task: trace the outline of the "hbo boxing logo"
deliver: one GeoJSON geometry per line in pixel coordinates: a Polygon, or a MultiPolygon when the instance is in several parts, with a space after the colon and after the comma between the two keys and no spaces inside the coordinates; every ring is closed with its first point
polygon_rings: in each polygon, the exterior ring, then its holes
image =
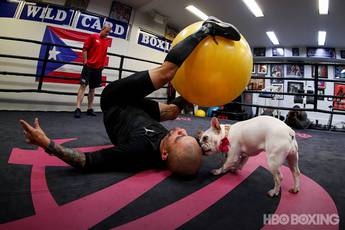
{"type": "Polygon", "coordinates": [[[320,225],[335,225],[339,224],[339,216],[336,214],[264,214],[263,219],[263,223],[267,225],[320,225]]]}

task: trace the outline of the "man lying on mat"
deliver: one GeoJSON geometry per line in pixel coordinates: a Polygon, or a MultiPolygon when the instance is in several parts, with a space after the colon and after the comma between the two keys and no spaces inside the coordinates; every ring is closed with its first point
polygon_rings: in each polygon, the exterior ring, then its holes
{"type": "Polygon", "coordinates": [[[33,127],[23,120],[19,121],[24,129],[25,138],[27,142],[44,148],[46,152],[59,158],[74,167],[88,170],[93,169],[127,170],[131,168],[142,169],[162,166],[166,165],[172,173],[183,176],[194,176],[198,171],[201,164],[201,149],[195,138],[188,135],[185,129],[175,128],[169,131],[158,122],[175,119],[186,103],[182,98],[178,98],[171,104],[162,104],[144,97],[171,81],[179,67],[198,44],[209,35],[219,35],[234,40],[240,40],[240,35],[236,28],[211,16],[197,32],[189,36],[173,47],[166,57],[164,62],[160,67],[147,71],[139,72],[125,78],[113,82],[106,86],[101,95],[101,106],[104,116],[104,122],[107,133],[111,141],[116,146],[93,152],[82,152],[59,145],[50,140],[40,127],[37,117],[33,127]]]}

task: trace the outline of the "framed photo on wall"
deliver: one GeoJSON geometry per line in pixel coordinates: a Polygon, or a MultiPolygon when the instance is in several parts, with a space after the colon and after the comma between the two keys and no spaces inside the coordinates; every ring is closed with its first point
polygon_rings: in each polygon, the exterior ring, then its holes
{"type": "MultiPolygon", "coordinates": [[[[326,65],[318,65],[318,78],[328,78],[328,66],[326,65]]],[[[314,64],[312,67],[312,77],[315,78],[315,70],[316,66],[314,64]]]]}
{"type": "Polygon", "coordinates": [[[345,59],[345,50],[340,50],[340,55],[341,59],[345,59]]]}
{"type": "Polygon", "coordinates": [[[271,83],[282,83],[284,82],[282,78],[284,77],[284,65],[280,64],[273,64],[269,65],[271,66],[271,76],[277,79],[273,79],[272,78],[271,83]]]}
{"type": "Polygon", "coordinates": [[[345,66],[335,66],[335,78],[345,78],[345,66]]]}
{"type": "Polygon", "coordinates": [[[317,100],[324,100],[324,96],[323,96],[325,93],[324,94],[325,90],[323,89],[318,89],[317,93],[318,91],[318,95],[317,100]]]}
{"type": "Polygon", "coordinates": [[[261,90],[265,88],[265,80],[263,79],[250,79],[248,86],[247,85],[248,90],[261,90]]]}
{"type": "Polygon", "coordinates": [[[171,26],[167,25],[166,24],[165,31],[165,38],[171,41],[173,41],[173,40],[177,35],[178,34],[178,30],[171,26]]]}
{"type": "Polygon", "coordinates": [[[256,73],[257,65],[255,64],[253,64],[252,69],[252,74],[255,74],[256,73]]]}
{"type": "MultiPolygon", "coordinates": [[[[283,93],[284,91],[284,85],[283,83],[281,84],[272,84],[272,85],[275,89],[276,92],[283,93]]],[[[275,98],[278,100],[282,100],[284,99],[284,95],[277,94],[276,96],[275,94],[275,98]]]]}
{"type": "Polygon", "coordinates": [[[334,48],[318,47],[307,47],[307,57],[313,57],[330,58],[335,58],[335,50],[334,48]]]}
{"type": "Polygon", "coordinates": [[[257,57],[262,56],[264,56],[262,57],[266,56],[266,48],[253,48],[253,55],[255,56],[259,56],[257,57]]]}
{"type": "Polygon", "coordinates": [[[131,16],[132,11],[132,7],[116,1],[113,1],[110,10],[109,17],[122,22],[129,24],[131,16]]]}
{"type": "Polygon", "coordinates": [[[292,48],[292,56],[299,56],[299,48],[292,48]]]}
{"type": "MultiPolygon", "coordinates": [[[[334,86],[334,96],[340,96],[345,97],[345,84],[339,83],[335,83],[334,86]]],[[[333,108],[336,110],[341,110],[345,111],[345,99],[334,98],[333,103],[333,108]]]]}
{"type": "Polygon", "coordinates": [[[258,64],[258,74],[267,74],[267,69],[268,71],[267,67],[267,64],[258,64]]]}
{"type": "Polygon", "coordinates": [[[304,65],[302,64],[293,64],[291,65],[287,65],[287,75],[289,75],[299,77],[303,77],[304,75],[304,65]]]}
{"type": "Polygon", "coordinates": [[[288,82],[288,93],[298,93],[299,90],[304,90],[304,83],[302,82],[288,82]]]}
{"type": "Polygon", "coordinates": [[[326,87],[326,82],[324,81],[318,81],[318,89],[325,89],[326,87]]]}
{"type": "Polygon", "coordinates": [[[273,49],[272,47],[272,56],[284,56],[284,48],[278,48],[274,47],[273,49]]]}

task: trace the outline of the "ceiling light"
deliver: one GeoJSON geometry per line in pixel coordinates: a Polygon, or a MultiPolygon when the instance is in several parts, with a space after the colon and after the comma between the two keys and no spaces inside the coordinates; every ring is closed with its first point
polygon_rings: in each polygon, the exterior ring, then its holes
{"type": "Polygon", "coordinates": [[[206,14],[194,6],[192,5],[190,5],[185,8],[186,9],[203,20],[205,21],[208,17],[206,14]]]}
{"type": "Polygon", "coordinates": [[[269,31],[265,33],[267,34],[267,35],[271,41],[274,45],[279,45],[279,42],[277,37],[273,31],[269,31]]]}
{"type": "Polygon", "coordinates": [[[325,44],[326,36],[326,31],[319,31],[318,34],[318,44],[319,46],[323,46],[325,44]]]}
{"type": "Polygon", "coordinates": [[[329,4],[329,0],[319,0],[319,14],[322,15],[327,15],[328,13],[329,4]]]}
{"type": "Polygon", "coordinates": [[[261,8],[260,8],[255,0],[243,0],[243,1],[247,6],[252,13],[253,13],[255,17],[262,17],[264,16],[262,11],[261,8]]]}

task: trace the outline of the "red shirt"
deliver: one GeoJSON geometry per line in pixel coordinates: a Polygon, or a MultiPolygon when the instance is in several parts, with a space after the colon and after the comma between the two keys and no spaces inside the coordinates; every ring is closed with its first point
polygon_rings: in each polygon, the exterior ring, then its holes
{"type": "Polygon", "coordinates": [[[105,37],[106,38],[101,38],[99,34],[93,34],[89,36],[88,36],[84,43],[83,50],[84,51],[82,52],[87,51],[87,60],[86,65],[92,68],[98,69],[103,68],[106,64],[106,60],[107,48],[109,47],[110,43],[110,39],[105,37]]]}

